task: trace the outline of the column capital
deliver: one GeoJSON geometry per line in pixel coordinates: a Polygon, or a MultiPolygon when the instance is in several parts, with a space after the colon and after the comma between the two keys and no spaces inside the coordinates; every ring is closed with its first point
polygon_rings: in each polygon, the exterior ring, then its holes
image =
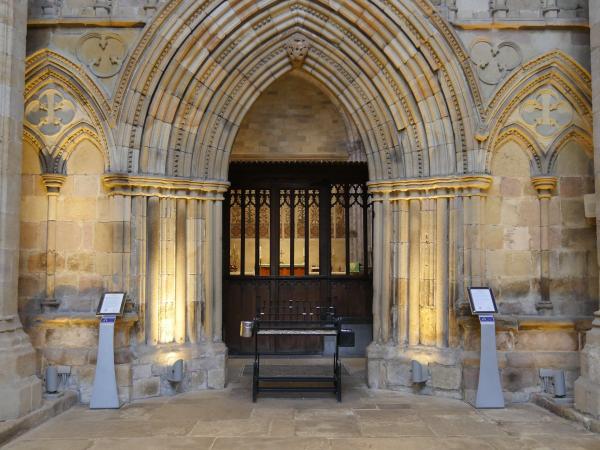
{"type": "Polygon", "coordinates": [[[55,196],[59,195],[61,187],[66,179],[66,175],[60,174],[49,173],[45,173],[41,175],[41,176],[46,189],[47,196],[55,196]]]}
{"type": "Polygon", "coordinates": [[[557,177],[553,176],[536,176],[531,178],[532,185],[537,191],[538,197],[539,199],[548,198],[552,198],[552,191],[556,188],[557,182],[557,177]]]}
{"type": "Polygon", "coordinates": [[[429,198],[438,198],[442,197],[447,198],[460,196],[465,197],[480,196],[485,195],[485,191],[491,186],[492,180],[490,176],[483,174],[469,174],[465,175],[447,176],[421,178],[372,181],[367,184],[370,192],[376,196],[383,196],[387,194],[391,201],[420,199],[429,198]]]}
{"type": "Polygon", "coordinates": [[[223,201],[223,194],[228,190],[230,183],[226,181],[182,178],[178,177],[164,177],[149,175],[141,175],[119,174],[105,174],[103,178],[104,185],[110,195],[137,196],[168,198],[174,198],[223,201]]]}

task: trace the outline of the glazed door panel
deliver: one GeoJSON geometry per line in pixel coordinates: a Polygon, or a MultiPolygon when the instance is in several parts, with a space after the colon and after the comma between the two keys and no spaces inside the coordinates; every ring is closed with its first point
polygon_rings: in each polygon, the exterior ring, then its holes
{"type": "MultiPolygon", "coordinates": [[[[314,306],[335,305],[339,314],[344,316],[348,322],[370,323],[372,314],[371,237],[372,210],[364,181],[366,167],[351,166],[323,164],[306,167],[303,172],[293,165],[248,164],[246,168],[232,164],[230,176],[233,185],[225,200],[224,229],[224,261],[223,308],[224,338],[231,354],[247,354],[253,351],[254,340],[239,338],[240,321],[254,318],[258,305],[284,305],[291,300],[298,300],[314,306]],[[269,178],[264,175],[269,173],[276,174],[269,178]]],[[[323,338],[302,336],[269,338],[261,340],[262,352],[316,354],[323,352],[323,338]]]]}

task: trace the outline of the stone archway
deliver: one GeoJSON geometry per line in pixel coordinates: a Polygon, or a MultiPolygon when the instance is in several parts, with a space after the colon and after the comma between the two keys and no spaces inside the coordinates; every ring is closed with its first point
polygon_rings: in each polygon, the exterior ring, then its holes
{"type": "MultiPolygon", "coordinates": [[[[43,364],[72,364],[77,385],[85,402],[93,372],[93,345],[96,322],[92,307],[100,290],[126,290],[136,306],[117,336],[122,399],[173,393],[166,370],[176,357],[187,361],[183,390],[223,386],[226,349],[222,342],[221,223],[223,193],[227,191],[232,144],[244,117],[260,94],[292,71],[319,85],[341,112],[354,145],[364,151],[369,165],[370,189],[376,203],[373,313],[375,333],[369,352],[369,381],[372,386],[410,387],[410,359],[428,363],[433,375],[423,391],[438,390],[445,395],[468,395],[475,383],[477,339],[473,321],[466,317],[465,286],[488,283],[520,270],[509,258],[498,260],[497,247],[511,245],[512,224],[499,228],[498,188],[514,171],[493,156],[522,148],[532,176],[515,177],[528,197],[506,205],[529,204],[522,215],[527,227],[547,229],[550,208],[553,187],[560,191],[559,161],[574,143],[591,153],[591,80],[586,70],[560,50],[549,51],[509,71],[502,84],[481,88],[492,96],[482,103],[472,62],[454,31],[459,23],[448,24],[442,15],[451,9],[441,1],[440,13],[429,0],[264,0],[176,0],[167,2],[137,2],[145,19],[135,24],[112,22],[124,5],[99,7],[111,17],[88,18],[91,9],[82,6],[82,24],[116,29],[102,37],[98,30],[74,32],[74,22],[64,23],[61,6],[41,8],[42,22],[35,22],[25,74],[26,108],[38,110],[26,119],[25,144],[40,157],[43,176],[32,170],[21,196],[24,212],[35,212],[20,223],[22,235],[36,238],[16,248],[17,205],[9,195],[6,235],[11,242],[1,256],[16,268],[17,252],[28,259],[20,268],[19,311],[43,364]],[[72,188],[81,173],[69,173],[69,157],[75,147],[91,143],[104,155],[104,190],[100,184],[102,167],[94,169],[94,183],[72,188]],[[64,127],[45,141],[39,105],[58,93],[78,114],[61,115],[64,127]],[[77,47],[86,42],[104,46],[106,38],[112,41],[110,79],[104,79],[77,47]],[[547,106],[552,98],[566,110],[553,133],[538,129],[530,106],[547,106]],[[68,349],[61,348],[75,328],[85,337],[68,349]],[[46,25],[56,27],[56,42],[38,38],[46,25]],[[45,242],[36,240],[40,229],[47,230],[45,242]],[[56,204],[70,206],[56,216],[56,204]],[[53,333],[52,342],[39,338],[53,333]]],[[[506,311],[536,312],[535,295],[527,296],[527,309],[508,309],[523,298],[518,289],[537,285],[547,294],[549,252],[563,253],[565,243],[552,248],[542,236],[538,241],[521,239],[520,267],[526,266],[533,251],[543,255],[538,273],[529,272],[498,296],[506,311]]],[[[23,335],[13,299],[17,273],[5,275],[7,300],[0,302],[0,329],[6,329],[0,346],[8,348],[18,341],[27,355],[26,380],[10,392],[38,392],[33,370],[34,357],[23,335]]],[[[520,399],[537,387],[536,362],[523,369],[522,359],[537,360],[537,347],[501,371],[508,378],[527,377],[527,382],[510,383],[520,399]]],[[[10,130],[4,190],[12,192],[21,150],[14,133],[21,126],[18,112],[4,119],[10,130]]],[[[25,50],[4,59],[18,70],[12,72],[9,100],[17,106],[23,71],[18,62],[25,50]]],[[[587,222],[579,231],[566,225],[563,232],[579,236],[585,231],[587,252],[596,238],[587,222]]],[[[574,373],[579,348],[575,346],[559,364],[574,373]]],[[[23,25],[24,13],[11,2],[9,11],[23,25]]],[[[544,321],[542,336],[556,332],[551,319],[544,321]]],[[[586,56],[572,45],[564,50],[583,61],[586,56]]],[[[538,312],[552,309],[542,294],[538,312]]],[[[540,322],[537,315],[516,322],[530,324],[540,322]]],[[[33,395],[19,414],[40,400],[33,395]]],[[[597,273],[579,278],[594,285],[597,273]]],[[[571,204],[583,209],[584,200],[578,196],[571,204]]],[[[10,39],[24,39],[15,26],[10,39]]],[[[12,368],[17,354],[9,351],[8,363],[12,368]]],[[[501,19],[490,6],[490,21],[501,19]]],[[[584,368],[584,384],[594,378],[584,368]]],[[[578,168],[581,186],[588,175],[578,168]]],[[[564,326],[576,333],[573,320],[564,326]]],[[[591,296],[586,294],[584,305],[588,309],[591,296]]]]}
{"type": "Polygon", "coordinates": [[[132,196],[132,233],[140,233],[133,253],[147,257],[147,267],[140,266],[130,290],[139,300],[141,311],[138,342],[154,346],[191,342],[222,350],[221,222],[223,193],[227,188],[227,170],[232,144],[245,113],[264,89],[292,69],[316,81],[338,104],[366,155],[375,204],[374,247],[374,342],[370,351],[369,378],[373,387],[401,383],[392,366],[410,364],[410,358],[439,353],[433,360],[456,368],[456,359],[448,349],[457,339],[451,313],[465,283],[482,278],[481,246],[476,237],[457,240],[466,227],[474,227],[481,209],[479,197],[490,182],[484,177],[468,175],[483,171],[484,151],[474,140],[479,114],[470,105],[482,106],[470,66],[460,63],[467,57],[453,33],[427,2],[414,1],[363,3],[333,7],[327,1],[241,2],[235,4],[214,0],[197,3],[171,1],[140,38],[124,70],[113,102],[118,157],[106,181],[112,197],[132,196]],[[448,266],[456,263],[459,252],[466,261],[464,270],[450,272],[448,266]]]}

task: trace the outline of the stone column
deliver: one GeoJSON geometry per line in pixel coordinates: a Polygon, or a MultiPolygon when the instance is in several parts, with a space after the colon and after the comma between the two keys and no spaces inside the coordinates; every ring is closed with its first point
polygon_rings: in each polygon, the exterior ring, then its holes
{"type": "Polygon", "coordinates": [[[175,271],[175,322],[174,341],[177,343],[182,343],[186,341],[186,331],[187,327],[186,316],[187,310],[186,305],[187,257],[186,253],[187,249],[186,235],[187,215],[187,201],[184,197],[176,200],[176,221],[175,250],[176,254],[175,271]]]}
{"type": "Polygon", "coordinates": [[[150,197],[147,202],[147,261],[147,293],[146,297],[147,301],[146,310],[146,330],[147,344],[156,345],[159,341],[159,304],[160,286],[159,282],[160,274],[160,220],[159,199],[156,197],[150,197]]]}
{"type": "Polygon", "coordinates": [[[381,309],[380,311],[381,317],[380,321],[381,325],[381,338],[384,343],[389,342],[391,335],[391,330],[393,327],[391,319],[391,299],[390,297],[392,273],[391,269],[392,259],[391,245],[392,237],[392,229],[391,231],[392,221],[391,206],[389,198],[389,194],[385,193],[383,197],[383,241],[382,264],[381,309]]]}
{"type": "Polygon", "coordinates": [[[46,189],[47,197],[46,257],[46,289],[45,298],[42,302],[42,306],[45,308],[59,307],[59,303],[55,297],[55,279],[56,257],[56,231],[57,209],[57,198],[60,192],[60,190],[67,176],[58,174],[42,174],[42,178],[46,189]]]}
{"type": "Polygon", "coordinates": [[[409,202],[405,201],[400,201],[398,206],[399,220],[399,230],[396,231],[399,235],[399,244],[398,267],[399,279],[397,292],[399,308],[398,315],[398,343],[402,346],[408,345],[409,339],[409,247],[409,202]]]}
{"type": "Polygon", "coordinates": [[[200,280],[200,270],[202,266],[201,253],[200,249],[201,245],[200,236],[201,227],[199,211],[201,207],[198,200],[193,199],[188,201],[186,212],[187,216],[186,235],[186,253],[187,257],[186,266],[187,279],[186,290],[186,302],[187,306],[186,321],[187,334],[188,338],[191,343],[198,343],[198,338],[202,334],[201,314],[201,294],[202,290],[200,280]]]}
{"type": "MultiPolygon", "coordinates": [[[[596,311],[592,325],[592,329],[587,333],[585,346],[581,353],[581,377],[575,381],[575,408],[600,418],[600,311],[596,311]]],[[[592,76],[593,108],[594,151],[596,206],[597,242],[600,242],[600,0],[589,0],[589,15],[592,76]]]]}
{"type": "Polygon", "coordinates": [[[213,240],[214,216],[213,211],[213,202],[209,201],[203,201],[203,214],[205,221],[203,241],[203,253],[204,267],[208,269],[202,271],[203,286],[204,290],[203,293],[205,301],[205,311],[203,323],[204,338],[209,342],[213,342],[213,297],[214,293],[213,286],[213,278],[212,271],[214,268],[213,254],[212,250],[213,240]]]}
{"type": "Polygon", "coordinates": [[[222,257],[223,247],[222,243],[223,203],[222,199],[215,199],[214,204],[214,219],[213,236],[213,265],[211,271],[213,277],[213,281],[214,327],[213,334],[215,342],[222,343],[222,257]]]}
{"type": "Polygon", "coordinates": [[[557,182],[557,178],[545,176],[543,177],[532,177],[532,184],[537,191],[540,204],[540,240],[539,244],[540,258],[540,292],[541,296],[540,301],[536,303],[536,309],[542,314],[551,312],[553,308],[549,293],[550,293],[549,285],[550,281],[550,254],[548,234],[549,234],[549,205],[552,194],[557,182]]]}
{"type": "Polygon", "coordinates": [[[131,271],[130,284],[128,291],[131,298],[137,300],[139,317],[138,322],[138,327],[136,335],[138,344],[146,344],[146,319],[147,307],[146,303],[148,251],[147,244],[148,223],[147,216],[147,207],[148,201],[147,197],[140,196],[132,198],[131,205],[131,226],[132,230],[131,245],[130,271],[131,271]]]}
{"type": "Polygon", "coordinates": [[[20,417],[41,406],[41,382],[35,375],[36,365],[35,354],[28,337],[24,332],[18,314],[18,295],[17,291],[19,258],[19,216],[21,179],[23,94],[27,1],[0,0],[0,180],[0,381],[0,421],[20,417]]]}
{"type": "Polygon", "coordinates": [[[383,209],[382,198],[378,195],[374,195],[373,204],[374,215],[373,224],[373,313],[373,342],[381,343],[381,316],[382,280],[381,276],[382,272],[382,256],[384,243],[383,238],[383,209]]]}
{"type": "Polygon", "coordinates": [[[409,305],[408,310],[409,324],[408,341],[409,345],[418,345],[420,342],[420,250],[420,215],[421,205],[419,199],[409,200],[409,305]]]}
{"type": "Polygon", "coordinates": [[[436,346],[440,348],[448,347],[448,333],[449,311],[448,307],[449,279],[448,240],[448,199],[444,197],[436,198],[436,229],[435,284],[434,290],[435,294],[436,322],[436,346]]]}

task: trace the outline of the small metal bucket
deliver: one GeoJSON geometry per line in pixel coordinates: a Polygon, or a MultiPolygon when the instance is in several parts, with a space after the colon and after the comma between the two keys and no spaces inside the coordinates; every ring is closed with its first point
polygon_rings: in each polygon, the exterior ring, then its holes
{"type": "Polygon", "coordinates": [[[253,333],[253,328],[254,322],[252,321],[241,321],[240,326],[240,336],[243,337],[248,338],[252,337],[253,333]]]}

